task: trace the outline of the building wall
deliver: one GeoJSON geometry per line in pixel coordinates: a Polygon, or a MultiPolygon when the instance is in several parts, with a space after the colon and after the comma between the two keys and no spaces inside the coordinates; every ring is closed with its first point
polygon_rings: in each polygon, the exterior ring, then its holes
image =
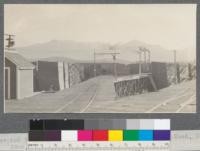
{"type": "MultiPolygon", "coordinates": [[[[125,67],[128,68],[129,72],[129,74],[139,74],[139,63],[134,63],[136,64],[130,64],[125,67]]],[[[142,63],[141,65],[141,69],[142,73],[149,73],[150,71],[150,64],[147,63],[147,64],[142,63]]]]}
{"type": "Polygon", "coordinates": [[[65,89],[63,88],[68,88],[74,85],[83,81],[84,81],[84,65],[79,63],[73,64],[65,62],[59,61],[61,62],[52,62],[42,61],[38,61],[37,66],[37,71],[35,70],[36,73],[33,75],[35,75],[34,80],[35,86],[38,85],[38,91],[48,91],[52,89],[56,91],[61,90],[65,89]]]}
{"type": "Polygon", "coordinates": [[[33,70],[31,69],[27,70],[18,70],[18,81],[19,79],[18,84],[18,99],[24,98],[25,97],[29,97],[33,95],[33,70]]]}
{"type": "MultiPolygon", "coordinates": [[[[86,80],[94,77],[94,64],[92,63],[74,63],[60,62],[56,62],[38,61],[37,73],[33,75],[37,75],[35,82],[39,85],[39,89],[40,91],[44,90],[47,91],[53,88],[56,91],[71,87],[72,86],[86,80]]],[[[167,73],[166,64],[162,63],[155,62],[151,64],[151,65],[153,77],[155,81],[156,85],[158,85],[158,89],[165,87],[168,85],[167,78],[167,73]]],[[[136,64],[132,64],[126,65],[117,63],[117,75],[120,76],[138,74],[139,70],[139,66],[136,62],[136,64]]],[[[96,66],[96,74],[97,76],[102,75],[114,75],[113,63],[97,63],[96,66]]],[[[150,70],[150,66],[148,63],[148,68],[147,70],[147,65],[143,64],[142,65],[142,71],[143,73],[147,72],[151,72],[150,70]]]]}
{"type": "MultiPolygon", "coordinates": [[[[102,75],[112,75],[116,74],[114,72],[114,63],[99,63],[100,69],[99,74],[102,75]]],[[[124,75],[128,75],[129,73],[128,69],[125,64],[116,63],[116,67],[117,75],[119,76],[124,75]]]]}
{"type": "MultiPolygon", "coordinates": [[[[139,72],[139,64],[131,64],[127,65],[119,63],[116,63],[117,72],[117,76],[123,76],[133,74],[138,74],[139,72]]],[[[114,75],[114,64],[112,63],[97,63],[95,64],[96,68],[96,76],[103,75],[114,75]]],[[[91,78],[94,77],[94,64],[92,63],[80,63],[75,65],[82,66],[83,66],[83,73],[82,71],[80,72],[85,74],[84,75],[82,79],[83,81],[91,78]]],[[[150,72],[146,65],[142,64],[142,71],[143,73],[150,72]]],[[[149,65],[148,66],[149,68],[149,65]]]]}
{"type": "MultiPolygon", "coordinates": [[[[125,75],[130,75],[129,70],[127,66],[128,65],[122,64],[117,63],[116,65],[117,67],[117,76],[125,76],[123,75],[127,76],[125,75]]],[[[114,73],[113,74],[114,76],[114,73]]]]}
{"type": "Polygon", "coordinates": [[[139,74],[139,64],[131,64],[127,65],[128,70],[129,68],[129,73],[132,74],[139,74]]]}
{"type": "MultiPolygon", "coordinates": [[[[100,75],[114,75],[114,64],[112,63],[98,63],[99,67],[98,70],[99,68],[98,73],[100,75]]],[[[116,65],[117,67],[117,64],[116,65]]]]}
{"type": "Polygon", "coordinates": [[[58,70],[58,63],[56,62],[39,61],[38,61],[38,75],[37,73],[38,79],[39,91],[44,91],[42,90],[47,91],[52,90],[52,89],[56,91],[60,89],[59,83],[58,70]]]}
{"type": "Polygon", "coordinates": [[[152,62],[151,65],[151,70],[154,81],[157,87],[157,89],[165,88],[165,87],[169,86],[167,74],[167,67],[166,63],[156,62],[152,62]]]}
{"type": "MultiPolygon", "coordinates": [[[[85,63],[81,65],[85,66],[84,67],[84,72],[83,70],[84,74],[84,79],[82,80],[86,80],[90,78],[94,77],[94,64],[90,63],[85,63]]],[[[97,63],[96,67],[97,75],[99,74],[98,71],[99,71],[99,67],[97,63]]]]}
{"type": "MultiPolygon", "coordinates": [[[[14,64],[6,58],[5,59],[5,67],[9,67],[10,69],[10,93],[11,99],[16,99],[17,95],[16,82],[16,65],[14,64]]],[[[5,93],[7,93],[6,91],[5,93]]]]}
{"type": "MultiPolygon", "coordinates": [[[[95,64],[96,68],[96,76],[103,75],[114,75],[114,67],[113,63],[97,63],[95,64]]],[[[94,77],[94,64],[92,63],[82,63],[84,64],[80,64],[84,67],[83,74],[84,72],[83,80],[86,80],[90,78],[94,77]]],[[[129,70],[126,65],[117,63],[116,65],[117,71],[117,75],[120,76],[127,75],[129,74],[129,70]]]]}

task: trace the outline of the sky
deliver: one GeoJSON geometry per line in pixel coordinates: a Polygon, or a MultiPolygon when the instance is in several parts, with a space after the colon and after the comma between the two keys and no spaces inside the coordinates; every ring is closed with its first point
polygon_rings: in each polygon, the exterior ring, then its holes
{"type": "Polygon", "coordinates": [[[167,49],[183,49],[192,48],[196,49],[196,4],[53,4],[6,4],[4,8],[5,11],[4,24],[5,33],[15,34],[16,47],[28,46],[37,43],[43,43],[52,40],[72,40],[86,42],[106,42],[114,44],[117,43],[125,43],[132,40],[137,40],[152,44],[159,45],[167,49]]]}

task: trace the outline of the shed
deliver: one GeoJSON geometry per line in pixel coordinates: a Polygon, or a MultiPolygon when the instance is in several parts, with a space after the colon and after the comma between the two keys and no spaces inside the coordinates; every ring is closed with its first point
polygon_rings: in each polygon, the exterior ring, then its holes
{"type": "Polygon", "coordinates": [[[5,54],[5,69],[4,67],[5,75],[5,98],[6,100],[11,99],[21,99],[25,97],[28,97],[33,95],[33,73],[34,65],[22,56],[16,52],[10,51],[6,51],[5,54]]]}

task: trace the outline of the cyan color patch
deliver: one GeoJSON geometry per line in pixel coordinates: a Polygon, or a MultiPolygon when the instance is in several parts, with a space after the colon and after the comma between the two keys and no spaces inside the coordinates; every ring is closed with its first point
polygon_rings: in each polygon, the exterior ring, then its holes
{"type": "Polygon", "coordinates": [[[142,141],[152,141],[153,139],[153,130],[139,130],[139,140],[142,141]]]}

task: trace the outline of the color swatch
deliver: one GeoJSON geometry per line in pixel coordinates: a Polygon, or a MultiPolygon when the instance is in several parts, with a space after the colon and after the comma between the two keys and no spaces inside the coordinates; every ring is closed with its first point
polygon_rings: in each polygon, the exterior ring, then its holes
{"type": "Polygon", "coordinates": [[[78,139],[77,135],[78,137],[78,131],[76,130],[63,130],[65,131],[61,131],[61,140],[64,141],[77,141],[78,139]]]}
{"type": "Polygon", "coordinates": [[[153,137],[153,130],[139,130],[139,140],[146,141],[150,141],[154,140],[153,137]]]}
{"type": "Polygon", "coordinates": [[[123,141],[123,130],[108,130],[108,141],[123,141]]]}
{"type": "Polygon", "coordinates": [[[95,119],[79,120],[72,119],[68,120],[51,120],[31,120],[30,122],[29,141],[169,141],[171,137],[170,124],[170,119],[125,119],[127,120],[121,119],[111,119],[93,120],[95,119]]]}
{"type": "Polygon", "coordinates": [[[49,131],[44,131],[44,140],[47,141],[61,141],[61,131],[57,130],[47,130],[49,131]]]}
{"type": "Polygon", "coordinates": [[[97,141],[107,141],[108,139],[108,130],[93,130],[93,136],[92,140],[97,141]]]}
{"type": "Polygon", "coordinates": [[[135,141],[139,140],[139,130],[124,130],[123,133],[123,140],[126,141],[135,141]]]}
{"type": "Polygon", "coordinates": [[[93,131],[91,130],[78,130],[78,141],[92,141],[92,137],[93,139],[92,135],[93,137],[93,131]]]}
{"type": "Polygon", "coordinates": [[[171,135],[170,137],[170,131],[168,130],[155,130],[153,131],[154,139],[155,140],[170,140],[171,135]]]}

